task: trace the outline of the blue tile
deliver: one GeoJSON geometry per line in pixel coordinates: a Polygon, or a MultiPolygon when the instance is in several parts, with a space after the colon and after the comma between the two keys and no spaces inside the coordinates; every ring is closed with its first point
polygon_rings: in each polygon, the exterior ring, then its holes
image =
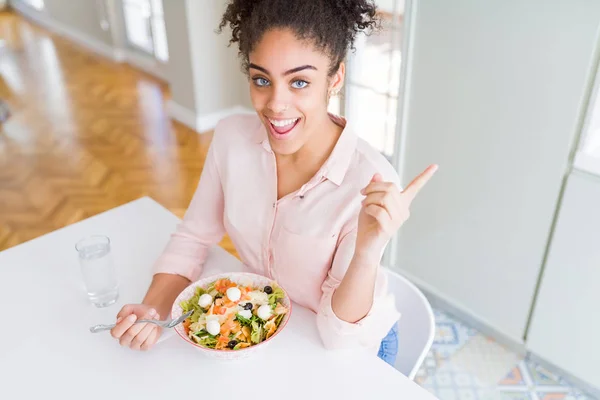
{"type": "Polygon", "coordinates": [[[519,399],[523,398],[544,399],[587,400],[593,400],[585,395],[559,375],[548,369],[530,360],[526,359],[519,362],[498,385],[498,389],[502,394],[504,399],[519,399]]]}
{"type": "Polygon", "coordinates": [[[485,384],[475,375],[463,369],[454,363],[448,362],[443,365],[433,374],[425,379],[420,383],[422,387],[431,392],[441,400],[488,400],[498,398],[493,387],[485,384]]]}
{"type": "Polygon", "coordinates": [[[417,383],[421,383],[429,376],[433,375],[442,363],[463,347],[472,337],[478,334],[477,330],[469,327],[439,309],[433,309],[436,323],[436,330],[434,340],[431,349],[424,362],[415,379],[417,383]]]}
{"type": "Polygon", "coordinates": [[[475,329],[464,324],[441,310],[435,309],[434,313],[436,321],[436,333],[432,347],[437,359],[441,360],[449,358],[461,348],[474,336],[478,333],[475,329]]]}
{"type": "Polygon", "coordinates": [[[565,400],[599,400],[595,397],[592,397],[588,395],[584,394],[584,393],[577,389],[573,389],[565,398],[565,400]]]}
{"type": "Polygon", "coordinates": [[[600,400],[587,395],[554,372],[543,367],[528,359],[517,361],[520,357],[514,354],[515,360],[511,362],[509,355],[513,353],[505,350],[499,356],[497,351],[490,351],[491,345],[482,346],[481,342],[485,342],[485,338],[475,329],[470,327],[443,311],[434,308],[436,323],[436,334],[432,347],[416,377],[415,381],[442,400],[600,400]],[[492,374],[482,374],[482,367],[488,364],[496,377],[505,376],[498,384],[492,378],[492,374]]]}

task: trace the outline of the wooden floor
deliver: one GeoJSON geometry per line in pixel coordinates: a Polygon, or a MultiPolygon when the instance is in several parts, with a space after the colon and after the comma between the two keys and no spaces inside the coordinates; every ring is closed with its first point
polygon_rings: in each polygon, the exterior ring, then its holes
{"type": "MultiPolygon", "coordinates": [[[[114,63],[94,55],[62,38],[51,34],[14,14],[0,12],[0,39],[4,41],[0,49],[0,96],[10,107],[13,116],[0,128],[0,251],[143,196],[150,196],[180,217],[188,205],[198,182],[212,134],[201,135],[169,119],[165,111],[165,103],[168,98],[168,87],[162,82],[123,64],[114,63]]],[[[229,252],[236,253],[227,237],[222,244],[229,252]]]]}

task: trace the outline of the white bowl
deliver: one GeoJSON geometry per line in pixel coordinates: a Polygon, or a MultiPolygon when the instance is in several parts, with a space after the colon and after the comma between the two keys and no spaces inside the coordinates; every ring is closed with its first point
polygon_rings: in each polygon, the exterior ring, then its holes
{"type": "MultiPolygon", "coordinates": [[[[202,352],[205,356],[216,359],[227,360],[232,360],[246,358],[267,347],[270,342],[280,334],[287,324],[291,315],[291,302],[288,295],[282,287],[285,295],[281,302],[288,310],[276,332],[268,339],[258,344],[245,348],[237,350],[217,350],[204,347],[196,343],[187,336],[182,323],[173,328],[181,338],[202,352]]],[[[198,286],[205,288],[211,283],[219,279],[228,278],[233,282],[245,286],[249,286],[258,288],[274,284],[273,280],[261,275],[246,273],[233,272],[215,275],[203,278],[191,284],[179,294],[173,305],[171,313],[171,318],[179,318],[182,314],[180,303],[193,297],[198,286]]]]}

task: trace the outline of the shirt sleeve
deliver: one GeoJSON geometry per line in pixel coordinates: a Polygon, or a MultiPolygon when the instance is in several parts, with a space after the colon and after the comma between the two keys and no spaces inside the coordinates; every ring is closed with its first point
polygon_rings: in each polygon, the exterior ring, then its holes
{"type": "Polygon", "coordinates": [[[216,135],[210,146],[197,188],[183,219],[176,229],[163,252],[156,262],[153,268],[153,274],[163,273],[180,275],[192,281],[197,280],[200,275],[210,247],[216,244],[223,238],[225,231],[223,220],[224,210],[224,195],[218,169],[216,150],[216,135]]]}
{"type": "Polygon", "coordinates": [[[322,286],[323,293],[317,315],[317,324],[320,335],[326,348],[334,349],[364,347],[369,348],[378,348],[381,341],[387,334],[394,324],[398,322],[400,315],[395,306],[395,300],[392,294],[388,293],[387,276],[382,267],[378,267],[372,306],[367,315],[362,319],[354,323],[347,322],[338,318],[332,308],[332,298],[333,294],[341,282],[348,268],[353,257],[356,239],[356,228],[343,237],[338,247],[330,270],[327,277],[322,286]]]}

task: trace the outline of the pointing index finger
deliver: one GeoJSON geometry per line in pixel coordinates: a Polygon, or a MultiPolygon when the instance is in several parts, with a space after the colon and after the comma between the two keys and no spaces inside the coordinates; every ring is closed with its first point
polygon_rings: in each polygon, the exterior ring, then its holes
{"type": "Polygon", "coordinates": [[[428,167],[409,184],[402,193],[402,194],[408,198],[409,203],[411,203],[419,192],[431,178],[438,169],[438,165],[434,164],[428,167]]]}

